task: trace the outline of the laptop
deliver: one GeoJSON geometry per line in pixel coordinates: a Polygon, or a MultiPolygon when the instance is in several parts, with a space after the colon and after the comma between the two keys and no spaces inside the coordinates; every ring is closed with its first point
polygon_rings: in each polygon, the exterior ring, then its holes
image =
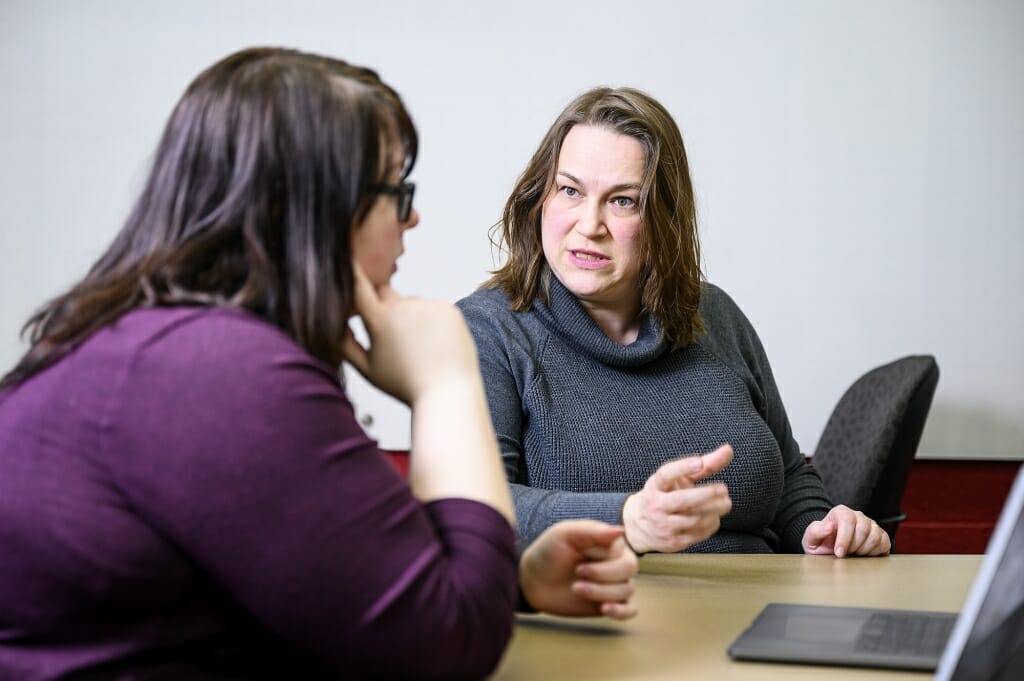
{"type": "Polygon", "coordinates": [[[777,662],[903,669],[930,671],[937,669],[937,681],[1007,681],[1024,679],[1024,465],[1016,477],[960,616],[953,613],[772,603],[767,605],[752,623],[728,648],[732,659],[777,662]]]}

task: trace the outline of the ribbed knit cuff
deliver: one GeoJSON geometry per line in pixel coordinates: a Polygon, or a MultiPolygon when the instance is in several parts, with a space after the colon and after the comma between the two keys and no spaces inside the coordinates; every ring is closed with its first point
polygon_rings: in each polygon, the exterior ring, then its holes
{"type": "Polygon", "coordinates": [[[620,507],[618,523],[624,528],[623,539],[627,546],[638,557],[645,555],[646,552],[640,552],[636,550],[630,542],[625,531],[624,512],[624,508],[625,504],[632,495],[627,495],[620,507]]]}

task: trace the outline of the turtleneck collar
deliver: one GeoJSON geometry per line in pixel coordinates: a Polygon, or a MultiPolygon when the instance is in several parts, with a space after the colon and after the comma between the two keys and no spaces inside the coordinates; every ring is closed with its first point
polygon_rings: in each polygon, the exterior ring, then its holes
{"type": "Polygon", "coordinates": [[[601,363],[616,367],[637,367],[649,363],[669,350],[669,343],[660,340],[660,325],[649,315],[644,314],[637,339],[629,345],[622,345],[608,338],[589,315],[579,301],[557,278],[551,275],[550,303],[546,304],[538,298],[534,302],[534,308],[545,327],[575,349],[601,363]]]}

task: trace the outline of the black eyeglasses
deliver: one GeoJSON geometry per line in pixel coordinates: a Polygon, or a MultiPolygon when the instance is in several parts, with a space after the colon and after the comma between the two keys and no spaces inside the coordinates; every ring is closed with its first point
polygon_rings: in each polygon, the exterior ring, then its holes
{"type": "Polygon", "coordinates": [[[399,223],[404,223],[408,221],[411,213],[413,197],[415,189],[415,184],[411,182],[404,182],[397,185],[382,184],[374,186],[374,192],[382,194],[393,195],[397,197],[397,215],[399,223]]]}

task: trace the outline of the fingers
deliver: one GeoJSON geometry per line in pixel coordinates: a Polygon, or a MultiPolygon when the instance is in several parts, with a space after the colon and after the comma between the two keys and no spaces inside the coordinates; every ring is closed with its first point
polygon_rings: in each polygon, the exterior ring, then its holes
{"type": "Polygon", "coordinates": [[[720,483],[706,484],[694,488],[687,479],[682,477],[681,488],[666,491],[659,488],[662,480],[655,480],[655,476],[679,467],[687,460],[677,460],[665,465],[656,472],[641,491],[628,497],[623,507],[623,519],[630,545],[638,552],[656,551],[661,552],[675,552],[686,548],[709,537],[719,529],[721,517],[731,511],[732,503],[725,485],[720,483]]]}
{"type": "Polygon", "coordinates": [[[365,376],[369,373],[370,364],[368,351],[357,341],[350,327],[342,341],[342,352],[344,359],[354,366],[360,373],[365,376]]]}
{"type": "Polygon", "coordinates": [[[891,549],[891,543],[887,534],[876,522],[859,511],[855,511],[839,504],[830,511],[823,520],[810,523],[804,533],[803,542],[804,552],[812,554],[832,554],[840,558],[853,555],[870,556],[888,554],[891,549]]]}
{"type": "Polygon", "coordinates": [[[620,620],[625,620],[634,617],[637,613],[637,606],[631,601],[624,603],[613,603],[606,602],[601,604],[601,614],[611,619],[620,620]]]}
{"type": "Polygon", "coordinates": [[[374,314],[380,303],[379,297],[368,277],[360,265],[353,260],[352,264],[354,288],[353,295],[353,300],[356,312],[366,321],[367,317],[374,318],[374,314]]]}
{"type": "Polygon", "coordinates": [[[679,489],[680,485],[687,487],[692,487],[692,476],[699,475],[703,468],[702,458],[693,456],[672,460],[659,467],[652,475],[649,481],[658,491],[667,492],[679,489]]]}
{"type": "Polygon", "coordinates": [[[608,559],[583,563],[576,567],[576,579],[570,588],[578,596],[595,603],[602,615],[615,619],[623,620],[635,616],[637,609],[632,601],[635,591],[634,577],[638,570],[639,565],[636,556],[627,546],[623,537],[619,536],[612,542],[611,546],[604,550],[610,554],[608,559]]]}
{"type": "Polygon", "coordinates": [[[677,490],[663,495],[659,501],[659,509],[667,514],[676,515],[698,515],[708,513],[720,516],[731,510],[731,499],[728,494],[727,487],[721,483],[714,483],[698,487],[677,490]]]}
{"type": "Polygon", "coordinates": [[[852,535],[850,543],[847,547],[847,554],[863,554],[861,550],[863,548],[865,553],[872,548],[872,543],[877,542],[879,536],[872,531],[878,527],[877,523],[863,514],[864,513],[855,512],[854,522],[852,535]]]}
{"type": "Polygon", "coordinates": [[[595,559],[576,565],[575,574],[577,578],[584,581],[608,584],[629,580],[637,573],[639,564],[635,555],[626,545],[624,539],[619,537],[606,552],[606,557],[599,559],[595,559]]]}
{"type": "Polygon", "coordinates": [[[565,540],[589,560],[604,560],[610,555],[609,549],[617,539],[623,536],[625,530],[620,526],[615,526],[592,520],[578,520],[574,521],[564,521],[565,540]]]}
{"type": "Polygon", "coordinates": [[[717,449],[709,453],[699,457],[702,463],[702,468],[700,472],[690,478],[694,482],[701,480],[722,470],[732,461],[733,455],[733,450],[730,444],[724,444],[717,449]]]}
{"type": "Polygon", "coordinates": [[[805,553],[814,554],[829,554],[833,553],[832,545],[830,540],[834,537],[835,531],[835,525],[830,518],[827,517],[820,521],[814,521],[809,524],[806,529],[803,538],[803,546],[805,553]]]}
{"type": "Polygon", "coordinates": [[[601,615],[616,619],[628,619],[636,614],[637,608],[632,602],[635,591],[633,579],[639,568],[637,557],[626,544],[622,527],[591,520],[559,521],[546,530],[524,551],[520,561],[520,584],[527,601],[540,611],[567,616],[590,616],[601,615]]]}
{"type": "Polygon", "coordinates": [[[830,511],[829,516],[834,516],[833,520],[836,527],[833,553],[838,557],[842,558],[848,553],[853,536],[856,522],[855,518],[851,518],[846,514],[836,510],[845,507],[837,506],[830,511]]]}
{"type": "Polygon", "coordinates": [[[724,485],[716,485],[705,488],[694,488],[670,493],[672,501],[664,506],[658,516],[651,519],[652,524],[656,526],[656,534],[668,538],[672,544],[682,543],[681,549],[713,535],[720,527],[721,517],[731,511],[731,500],[724,485]]]}
{"type": "Polygon", "coordinates": [[[652,475],[651,480],[660,491],[671,491],[684,487],[690,487],[696,482],[704,479],[722,470],[733,460],[733,450],[730,444],[725,444],[710,453],[700,456],[690,456],[670,461],[663,465],[652,475]]]}
{"type": "Polygon", "coordinates": [[[891,551],[891,541],[887,532],[880,527],[878,529],[881,534],[877,550],[870,555],[882,555],[880,556],[888,555],[891,551]]]}
{"type": "Polygon", "coordinates": [[[596,603],[626,603],[634,596],[635,589],[634,580],[630,579],[625,581],[607,584],[584,581],[577,581],[572,584],[571,589],[576,595],[596,603]]]}
{"type": "Polygon", "coordinates": [[[705,539],[718,530],[721,517],[731,511],[732,503],[725,485],[718,483],[695,486],[695,482],[702,480],[720,471],[732,461],[733,449],[727,444],[706,455],[685,457],[667,462],[658,468],[648,479],[642,490],[626,498],[622,511],[622,517],[631,546],[637,551],[676,552],[705,539]]]}
{"type": "Polygon", "coordinates": [[[848,550],[848,555],[857,555],[868,556],[887,555],[892,547],[888,534],[872,519],[860,512],[856,512],[856,527],[853,540],[848,550]]]}

